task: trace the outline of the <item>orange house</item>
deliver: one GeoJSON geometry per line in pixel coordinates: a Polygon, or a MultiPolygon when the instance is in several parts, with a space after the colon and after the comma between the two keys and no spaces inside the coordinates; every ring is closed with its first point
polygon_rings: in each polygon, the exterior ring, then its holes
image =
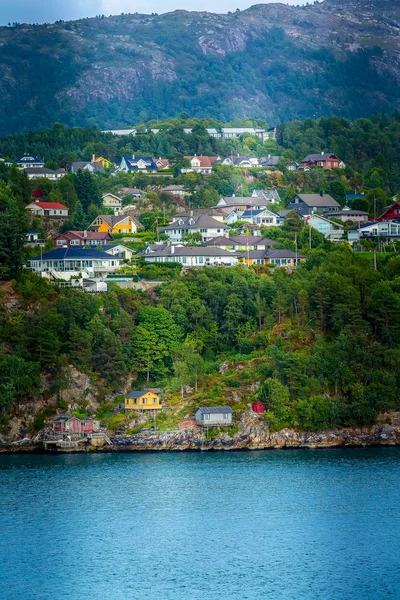
{"type": "Polygon", "coordinates": [[[142,226],[137,219],[129,215],[122,215],[118,216],[114,215],[99,215],[90,225],[90,231],[107,232],[112,234],[135,233],[142,228],[142,226]]]}

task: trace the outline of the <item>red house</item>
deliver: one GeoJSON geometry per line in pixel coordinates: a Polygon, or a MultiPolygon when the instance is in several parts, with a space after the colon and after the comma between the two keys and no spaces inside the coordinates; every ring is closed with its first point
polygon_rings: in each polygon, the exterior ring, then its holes
{"type": "Polygon", "coordinates": [[[319,166],[325,169],[335,169],[344,168],[345,165],[335,154],[327,152],[328,153],[323,152],[316,154],[310,154],[305,157],[300,163],[300,167],[314,167],[319,166]]]}
{"type": "Polygon", "coordinates": [[[91,433],[99,431],[100,427],[99,421],[96,421],[90,418],[85,419],[81,419],[74,417],[59,417],[53,421],[53,431],[56,433],[80,433],[84,434],[91,433]]]}
{"type": "Polygon", "coordinates": [[[78,231],[70,230],[53,237],[56,247],[73,247],[87,245],[94,247],[106,245],[112,243],[112,236],[109,232],[87,231],[78,231]]]}
{"type": "Polygon", "coordinates": [[[265,411],[265,404],[261,402],[253,402],[252,405],[252,410],[257,413],[264,413],[265,411]]]}
{"type": "Polygon", "coordinates": [[[380,222],[383,221],[387,221],[396,219],[399,220],[400,218],[400,202],[396,202],[393,204],[384,211],[376,220],[380,222]]]}

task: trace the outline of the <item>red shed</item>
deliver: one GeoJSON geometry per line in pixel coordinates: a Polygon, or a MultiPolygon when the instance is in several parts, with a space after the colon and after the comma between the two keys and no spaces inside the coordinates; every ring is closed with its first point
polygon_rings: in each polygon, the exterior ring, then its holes
{"type": "Polygon", "coordinates": [[[261,402],[253,402],[252,405],[252,410],[257,413],[264,413],[265,411],[265,404],[261,402]]]}
{"type": "Polygon", "coordinates": [[[59,417],[53,421],[53,431],[59,433],[91,433],[99,431],[99,422],[89,418],[85,419],[81,419],[74,417],[59,417]]]}

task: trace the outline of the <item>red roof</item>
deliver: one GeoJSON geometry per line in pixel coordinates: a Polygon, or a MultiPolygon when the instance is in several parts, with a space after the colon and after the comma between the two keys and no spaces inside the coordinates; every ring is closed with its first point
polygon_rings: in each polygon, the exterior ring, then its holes
{"type": "Polygon", "coordinates": [[[196,158],[199,160],[201,169],[202,168],[211,168],[213,163],[218,159],[218,157],[200,156],[186,156],[188,157],[184,157],[190,161],[194,158],[196,158]]]}
{"type": "Polygon", "coordinates": [[[68,207],[65,206],[59,203],[51,202],[34,202],[33,204],[41,208],[46,209],[51,209],[68,210],[68,207]]]}
{"type": "Polygon", "coordinates": [[[56,235],[53,239],[63,238],[67,239],[74,238],[78,238],[82,240],[89,239],[100,240],[107,239],[112,240],[112,235],[108,232],[100,232],[86,231],[86,236],[84,231],[69,230],[61,234],[56,235]]]}

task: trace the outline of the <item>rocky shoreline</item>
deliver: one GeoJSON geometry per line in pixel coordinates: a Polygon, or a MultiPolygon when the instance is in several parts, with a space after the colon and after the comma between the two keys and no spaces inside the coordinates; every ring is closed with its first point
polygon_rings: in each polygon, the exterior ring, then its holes
{"type": "Polygon", "coordinates": [[[144,431],[131,436],[123,435],[111,437],[112,445],[93,446],[89,444],[76,448],[61,448],[46,450],[44,442],[39,436],[11,441],[0,436],[0,453],[35,453],[108,452],[165,451],[219,451],[242,450],[293,449],[306,449],[377,446],[393,446],[400,445],[400,412],[382,415],[379,422],[371,427],[344,428],[317,432],[303,432],[290,429],[286,429],[276,432],[270,432],[258,415],[247,413],[242,415],[237,433],[231,436],[228,431],[221,431],[215,438],[207,439],[206,433],[196,426],[170,431],[144,431]]]}

